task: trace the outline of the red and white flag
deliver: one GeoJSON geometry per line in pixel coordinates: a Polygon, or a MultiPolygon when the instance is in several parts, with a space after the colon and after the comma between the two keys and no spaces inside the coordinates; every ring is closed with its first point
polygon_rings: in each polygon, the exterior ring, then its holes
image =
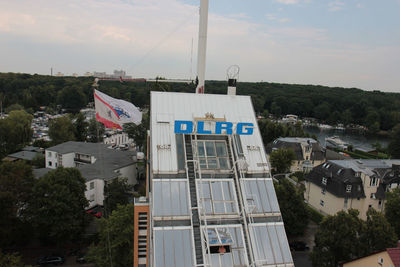
{"type": "Polygon", "coordinates": [[[97,121],[103,123],[106,128],[111,128],[122,129],[123,123],[134,123],[138,126],[141,122],[142,118],[142,114],[136,106],[129,102],[122,100],[113,98],[97,90],[94,90],[95,108],[97,121]]]}

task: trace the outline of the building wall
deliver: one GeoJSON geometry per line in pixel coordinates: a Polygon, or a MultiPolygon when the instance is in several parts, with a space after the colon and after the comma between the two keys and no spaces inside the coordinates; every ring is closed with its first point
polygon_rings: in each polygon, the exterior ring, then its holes
{"type": "Polygon", "coordinates": [[[103,205],[104,197],[104,181],[101,179],[95,179],[85,183],[86,185],[85,197],[88,199],[89,203],[89,208],[100,205],[100,206],[103,205]]]}
{"type": "Polygon", "coordinates": [[[133,139],[130,139],[126,133],[122,133],[120,134],[116,134],[109,137],[104,138],[104,144],[114,144],[118,146],[118,145],[125,144],[131,144],[133,143],[133,139]]]}
{"type": "MultiPolygon", "coordinates": [[[[322,195],[322,188],[314,184],[315,183],[306,182],[306,189],[304,193],[304,198],[309,202],[307,203],[317,210],[325,214],[332,215],[336,214],[338,211],[352,209],[357,209],[359,212],[359,218],[366,220],[366,214],[370,206],[377,210],[383,209],[378,204],[379,200],[375,199],[371,199],[366,193],[366,198],[348,198],[347,203],[347,209],[345,206],[345,198],[335,196],[327,191],[322,195]],[[325,201],[324,202],[324,206],[321,205],[321,200],[325,201]]],[[[382,205],[383,207],[383,200],[382,205]]]]}
{"type": "MultiPolygon", "coordinates": [[[[302,160],[293,160],[290,169],[291,172],[303,171],[303,165],[304,161],[302,160]]],[[[319,160],[321,161],[316,160],[312,161],[312,160],[309,161],[312,163],[313,168],[325,162],[324,160],[319,160]]]]}
{"type": "Polygon", "coordinates": [[[134,210],[134,250],[134,261],[133,267],[145,266],[149,266],[148,261],[149,263],[149,205],[136,205],[135,203],[134,210]],[[144,218],[148,224],[143,225],[144,218]],[[146,245],[144,245],[144,236],[146,241],[146,245]],[[146,218],[142,215],[146,213],[146,218]],[[147,246],[144,250],[143,246],[147,246]],[[140,245],[140,251],[138,250],[140,245]],[[139,238],[141,239],[139,243],[139,238]],[[143,228],[147,228],[144,230],[143,228]],[[139,258],[139,254],[141,255],[139,258]]]}
{"type": "Polygon", "coordinates": [[[386,250],[382,252],[376,253],[372,255],[368,256],[346,263],[343,264],[342,267],[358,267],[362,266],[369,267],[394,267],[394,264],[386,250]],[[378,262],[380,258],[384,260],[382,264],[378,263],[378,262]]]}
{"type": "Polygon", "coordinates": [[[75,154],[76,153],[66,153],[68,154],[64,154],[60,155],[62,156],[62,166],[65,167],[76,167],[74,162],[75,154]]]}
{"type": "Polygon", "coordinates": [[[57,157],[57,152],[45,149],[45,167],[47,168],[56,169],[57,157]]]}

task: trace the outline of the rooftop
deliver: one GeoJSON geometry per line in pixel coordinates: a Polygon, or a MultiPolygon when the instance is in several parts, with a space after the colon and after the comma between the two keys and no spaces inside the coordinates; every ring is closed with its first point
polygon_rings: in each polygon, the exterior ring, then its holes
{"type": "Polygon", "coordinates": [[[134,156],[136,156],[136,152],[130,151],[123,151],[111,149],[108,148],[109,145],[105,145],[100,143],[90,143],[70,141],[49,148],[46,151],[53,151],[60,154],[77,153],[94,156],[96,160],[93,164],[87,164],[77,167],[81,172],[83,177],[88,181],[95,179],[102,179],[107,181],[116,178],[120,174],[114,171],[134,163],[134,156]]]}

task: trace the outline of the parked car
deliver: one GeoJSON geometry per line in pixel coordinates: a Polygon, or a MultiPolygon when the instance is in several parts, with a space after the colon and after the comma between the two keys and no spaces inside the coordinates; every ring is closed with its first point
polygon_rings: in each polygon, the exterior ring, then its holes
{"type": "Polygon", "coordinates": [[[65,261],[64,257],[60,256],[47,256],[40,258],[37,262],[37,264],[41,266],[50,265],[60,265],[64,263],[65,261]]]}
{"type": "Polygon", "coordinates": [[[309,250],[309,248],[305,242],[301,241],[291,241],[293,242],[289,242],[290,249],[294,251],[304,251],[309,250]]]}
{"type": "Polygon", "coordinates": [[[82,254],[78,254],[76,258],[76,262],[82,264],[86,263],[86,255],[85,255],[81,253],[82,254]]]}
{"type": "Polygon", "coordinates": [[[97,212],[94,210],[87,210],[86,213],[96,217],[97,218],[101,218],[102,216],[102,212],[97,212]]]}

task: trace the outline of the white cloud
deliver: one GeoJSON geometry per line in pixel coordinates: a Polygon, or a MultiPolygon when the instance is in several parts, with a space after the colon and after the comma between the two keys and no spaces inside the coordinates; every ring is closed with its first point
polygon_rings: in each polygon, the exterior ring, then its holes
{"type": "Polygon", "coordinates": [[[328,5],[328,10],[333,11],[337,11],[341,10],[345,7],[345,3],[344,2],[339,0],[334,0],[336,1],[329,2],[328,5]]]}
{"type": "Polygon", "coordinates": [[[267,14],[265,15],[268,20],[273,21],[277,21],[281,23],[284,23],[292,21],[288,18],[281,18],[278,16],[274,14],[267,14]]]}
{"type": "Polygon", "coordinates": [[[276,2],[288,5],[295,4],[297,4],[301,1],[299,0],[275,0],[276,2]]]}

